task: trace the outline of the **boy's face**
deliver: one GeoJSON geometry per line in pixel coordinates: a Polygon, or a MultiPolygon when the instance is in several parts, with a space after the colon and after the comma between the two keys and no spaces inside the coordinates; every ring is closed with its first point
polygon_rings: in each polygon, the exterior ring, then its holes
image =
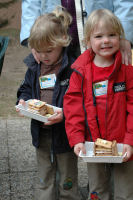
{"type": "Polygon", "coordinates": [[[95,27],[93,32],[92,33],[90,37],[90,44],[89,44],[94,52],[95,52],[95,54],[101,57],[108,58],[112,57],[118,50],[120,45],[120,39],[118,34],[114,32],[114,31],[111,27],[107,27],[107,26],[100,22],[99,23],[96,27],[95,27]]]}
{"type": "Polygon", "coordinates": [[[56,47],[54,48],[49,48],[46,50],[40,52],[36,51],[37,58],[41,61],[40,62],[44,63],[46,65],[52,65],[56,63],[60,58],[62,53],[63,47],[56,47]]]}

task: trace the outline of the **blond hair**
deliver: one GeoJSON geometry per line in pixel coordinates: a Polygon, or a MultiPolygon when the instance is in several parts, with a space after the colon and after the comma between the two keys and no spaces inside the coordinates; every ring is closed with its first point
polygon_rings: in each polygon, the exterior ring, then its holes
{"type": "Polygon", "coordinates": [[[98,22],[102,22],[102,24],[113,29],[115,33],[117,33],[118,34],[120,38],[125,38],[124,30],[120,21],[112,12],[106,9],[98,9],[100,10],[96,10],[91,13],[88,18],[85,25],[84,32],[84,37],[83,41],[84,47],[85,45],[87,48],[87,44],[90,40],[90,36],[92,32],[93,32],[95,27],[100,23],[98,22]]]}
{"type": "Polygon", "coordinates": [[[30,47],[35,49],[37,51],[42,51],[47,49],[47,47],[51,47],[53,48],[59,46],[65,47],[69,45],[71,41],[71,37],[69,36],[68,31],[70,25],[72,21],[72,17],[71,16],[66,10],[64,7],[59,6],[51,13],[45,14],[37,18],[37,19],[33,25],[30,32],[30,36],[28,41],[30,47]]]}

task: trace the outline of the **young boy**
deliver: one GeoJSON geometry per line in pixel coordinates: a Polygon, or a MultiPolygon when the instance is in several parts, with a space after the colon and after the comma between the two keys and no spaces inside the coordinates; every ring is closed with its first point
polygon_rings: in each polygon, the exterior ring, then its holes
{"type": "Polygon", "coordinates": [[[117,17],[116,17],[108,10],[104,9],[94,11],[88,18],[85,28],[84,44],[88,46],[88,48],[75,62],[72,66],[74,71],[71,76],[69,88],[64,98],[64,112],[66,120],[65,123],[69,142],[71,147],[74,147],[74,151],[78,156],[81,149],[86,154],[84,143],[86,140],[90,141],[94,141],[98,138],[109,140],[115,140],[119,143],[123,143],[123,154],[128,153],[124,159],[125,162],[121,164],[106,164],[102,163],[98,164],[96,163],[88,164],[89,187],[90,191],[89,200],[95,192],[97,199],[106,200],[111,200],[110,179],[112,172],[112,165],[114,172],[114,199],[133,200],[133,182],[131,174],[133,174],[133,122],[133,67],[122,64],[122,59],[120,51],[120,41],[124,36],[124,32],[121,24],[117,17]]]}
{"type": "MultiPolygon", "coordinates": [[[[68,28],[72,21],[71,17],[65,9],[61,8],[57,8],[53,13],[46,14],[38,18],[35,22],[31,30],[29,40],[29,44],[31,48],[35,50],[37,56],[41,62],[38,64],[35,60],[32,54],[28,56],[25,60],[25,62],[28,67],[25,77],[24,81],[20,87],[17,94],[18,99],[18,103],[24,104],[26,100],[31,99],[39,99],[55,106],[62,108],[63,105],[63,97],[68,86],[70,76],[72,72],[70,65],[74,62],[74,58],[72,57],[72,53],[69,49],[71,40],[70,36],[68,34],[68,28]],[[55,83],[50,83],[51,85],[45,87],[45,84],[41,85],[42,78],[52,74],[56,79],[55,83]]],[[[80,199],[79,194],[77,197],[78,192],[77,175],[77,159],[70,147],[66,135],[64,122],[63,118],[62,109],[61,109],[55,117],[51,117],[48,123],[42,123],[38,121],[31,119],[31,131],[33,144],[36,148],[37,159],[39,176],[40,180],[40,186],[37,188],[38,192],[35,199],[40,200],[57,200],[56,191],[56,187],[58,190],[58,198],[64,200],[75,200],[80,199]],[[57,181],[56,176],[57,171],[59,176],[58,187],[56,185],[57,181]]]]}

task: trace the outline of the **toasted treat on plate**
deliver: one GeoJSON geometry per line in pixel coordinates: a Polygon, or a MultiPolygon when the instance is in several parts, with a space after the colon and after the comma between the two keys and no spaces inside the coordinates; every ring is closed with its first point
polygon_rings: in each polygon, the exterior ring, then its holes
{"type": "Polygon", "coordinates": [[[116,140],[113,140],[112,143],[112,155],[114,156],[118,156],[118,153],[117,144],[116,140]]]}
{"type": "Polygon", "coordinates": [[[118,156],[117,143],[115,140],[111,141],[100,139],[102,138],[97,138],[97,139],[94,143],[94,155],[97,156],[118,156]]]}
{"type": "Polygon", "coordinates": [[[53,115],[49,114],[46,114],[45,117],[51,117],[53,115]]]}
{"type": "Polygon", "coordinates": [[[32,111],[37,114],[44,115],[47,113],[47,109],[46,102],[41,101],[36,99],[33,99],[29,101],[28,104],[28,108],[31,112],[32,111]]]}
{"type": "Polygon", "coordinates": [[[47,106],[47,113],[53,115],[54,114],[54,110],[52,106],[48,106],[47,104],[46,108],[47,106]]]}

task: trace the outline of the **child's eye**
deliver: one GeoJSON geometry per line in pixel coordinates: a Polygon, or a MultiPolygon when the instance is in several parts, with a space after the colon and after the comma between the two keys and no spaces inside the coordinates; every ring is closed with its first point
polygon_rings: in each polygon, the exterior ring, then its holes
{"type": "Polygon", "coordinates": [[[101,38],[103,36],[99,35],[96,35],[95,38],[101,38]]]}
{"type": "Polygon", "coordinates": [[[52,51],[52,49],[48,49],[50,50],[46,50],[36,51],[38,53],[51,53],[52,51]]]}
{"type": "Polygon", "coordinates": [[[47,53],[51,53],[53,50],[54,49],[49,49],[45,52],[47,53]]]}
{"type": "Polygon", "coordinates": [[[114,33],[110,34],[111,37],[116,36],[116,35],[117,34],[114,33]]]}
{"type": "Polygon", "coordinates": [[[37,53],[41,53],[41,51],[38,51],[36,50],[37,53]]]}
{"type": "Polygon", "coordinates": [[[46,51],[46,53],[51,53],[52,51],[53,50],[50,50],[46,51]]]}

